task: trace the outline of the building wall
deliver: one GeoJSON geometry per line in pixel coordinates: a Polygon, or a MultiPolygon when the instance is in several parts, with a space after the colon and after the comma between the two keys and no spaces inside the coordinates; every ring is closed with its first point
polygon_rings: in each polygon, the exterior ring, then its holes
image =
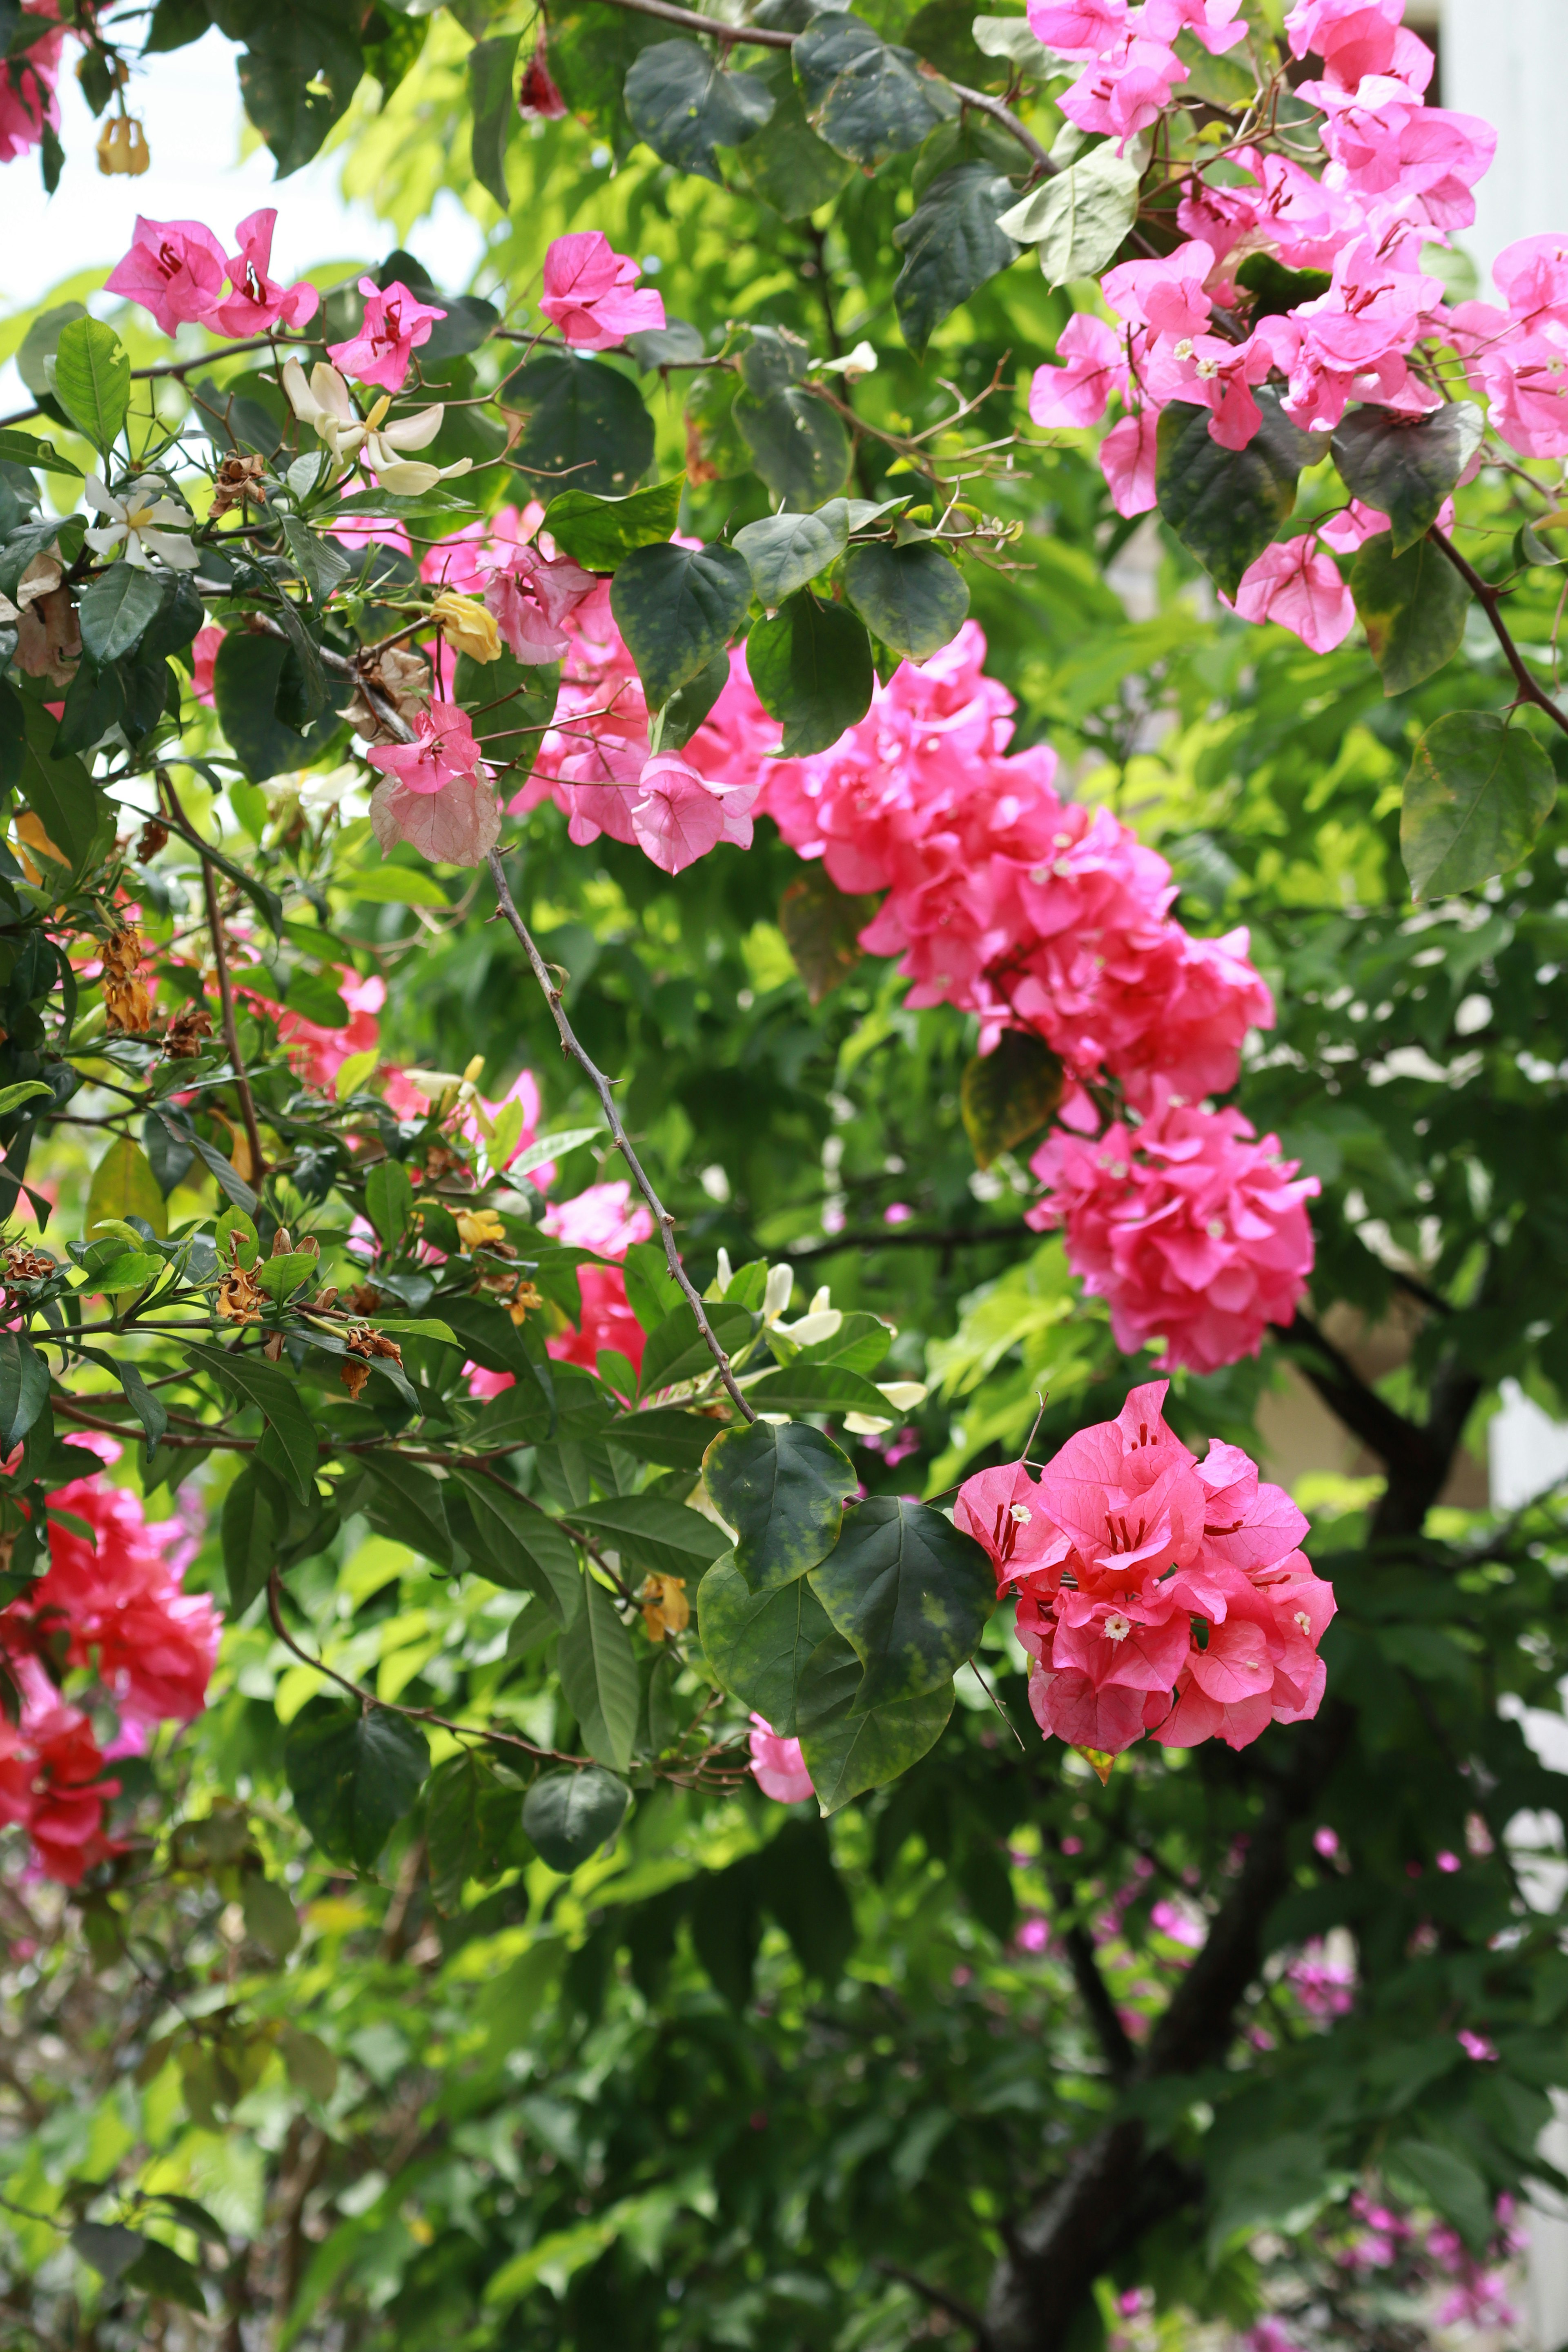
{"type": "MultiPolygon", "coordinates": [[[[1485,283],[1491,261],[1505,246],[1523,236],[1568,227],[1568,140],[1563,130],[1563,92],[1568,85],[1568,0],[1440,0],[1442,103],[1481,117],[1500,131],[1498,160],[1477,191],[1478,222],[1458,240],[1476,258],[1485,283]]],[[[1410,7],[1406,18],[1415,25],[1423,12],[1410,7]]]]}

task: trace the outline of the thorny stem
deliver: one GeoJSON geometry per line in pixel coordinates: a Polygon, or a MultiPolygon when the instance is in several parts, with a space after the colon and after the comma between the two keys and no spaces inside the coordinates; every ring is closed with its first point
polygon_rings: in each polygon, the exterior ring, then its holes
{"type": "Polygon", "coordinates": [[[598,1097],[611,1135],[654,1216],[672,1277],[691,1307],[699,1329],[714,1360],[725,1389],[748,1423],[756,1420],[755,1411],[737,1383],[727,1355],[711,1327],[701,1298],[684,1269],[674,1240],[674,1216],[664,1208],[638,1159],[622,1124],[608,1079],[595,1066],[576,1036],[564,1012],[561,992],[516,908],[500,855],[492,848],[486,860],[497,891],[500,910],[519,940],[550,1006],[563,1050],[577,1061],[598,1097]]]}
{"type": "MultiPolygon", "coordinates": [[[[204,894],[219,989],[223,1035],[236,1082],[250,1158],[253,1181],[258,1186],[266,1170],[254,1101],[246,1067],[239,1049],[232,992],[212,863],[204,849],[201,859],[204,894]]],[[[158,778],[186,838],[195,838],[166,770],[158,771],[158,778]]]]}
{"type": "Polygon", "coordinates": [[[1462,578],[1483,610],[1520,688],[1520,698],[1542,710],[1563,732],[1568,733],[1568,719],[1537,682],[1527,667],[1500,614],[1501,592],[1489,583],[1460,553],[1444,532],[1434,524],[1427,534],[1462,578]]]}

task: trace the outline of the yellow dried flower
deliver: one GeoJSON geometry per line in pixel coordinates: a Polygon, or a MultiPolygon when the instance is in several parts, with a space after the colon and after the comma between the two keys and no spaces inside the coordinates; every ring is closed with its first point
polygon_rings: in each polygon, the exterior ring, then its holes
{"type": "Polygon", "coordinates": [[[100,132],[96,148],[99,170],[105,175],[140,176],[148,170],[151,159],[143,126],[138,119],[121,114],[110,119],[100,132]]]}
{"type": "Polygon", "coordinates": [[[482,664],[499,659],[502,647],[497,623],[482,604],[453,590],[443,590],[435,599],[431,614],[454,649],[482,664]]]}
{"type": "Polygon", "coordinates": [[[660,1574],[651,1574],[646,1579],[639,1594],[643,1606],[642,1614],[650,1640],[662,1641],[668,1633],[679,1634],[688,1626],[690,1614],[684,1579],[660,1574]]]}
{"type": "Polygon", "coordinates": [[[140,971],[146,947],[138,929],[131,924],[110,935],[102,949],[102,986],[108,1030],[142,1035],[150,1028],[152,1013],[150,992],[140,971]]]}
{"type": "Polygon", "coordinates": [[[253,1272],[240,1265],[237,1256],[221,1276],[217,1296],[217,1312],[223,1318],[243,1323],[259,1320],[260,1290],[253,1272]]]}

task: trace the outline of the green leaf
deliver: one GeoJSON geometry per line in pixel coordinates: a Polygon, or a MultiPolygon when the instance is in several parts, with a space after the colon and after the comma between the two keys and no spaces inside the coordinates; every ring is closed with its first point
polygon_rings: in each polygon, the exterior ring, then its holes
{"type": "Polygon", "coordinates": [[[252,1870],[243,1878],[240,1898],[247,1933],[279,1962],[283,1961],[300,1937],[300,1925],[294,1903],[285,1887],[252,1870]]]}
{"type": "Polygon", "coordinates": [[[389,1156],[374,1163],[365,1178],[366,1214],[382,1242],[390,1250],[395,1250],[408,1229],[413,1214],[413,1186],[404,1163],[389,1156]]]}
{"type": "Polygon", "coordinates": [[[478,40],[468,54],[471,158],[474,174],[505,214],[510,206],[505,174],[505,150],[516,118],[514,108],[514,79],[521,33],[478,40]]]}
{"type": "Polygon", "coordinates": [[[1280,414],[1278,392],[1265,384],[1255,391],[1262,419],[1258,433],[1243,451],[1225,450],[1209,434],[1210,410],[1195,404],[1173,401],[1162,414],[1158,429],[1156,479],[1160,512],[1228,597],[1235,597],[1243,573],[1272,540],[1293,509],[1300,467],[1322,454],[1280,414]]]}
{"type": "Polygon", "coordinates": [[[1481,443],[1486,423],[1480,408],[1468,400],[1447,403],[1426,416],[1409,417],[1368,404],[1351,409],[1333,433],[1331,446],[1338,471],[1353,495],[1391,520],[1393,553],[1397,558],[1425,535],[1481,443]]]}
{"type": "Polygon", "coordinates": [[[668,317],[664,328],[640,330],[628,334],[625,341],[644,373],[663,372],[674,363],[702,359],[707,347],[701,332],[687,321],[668,317]]]}
{"type": "Polygon", "coordinates": [[[651,1408],[626,1413],[605,1425],[604,1440],[637,1459],[674,1469],[697,1471],[710,1440],[713,1423],[706,1415],[690,1413],[676,1408],[651,1408]]]}
{"type": "Polygon", "coordinates": [[[928,1753],[942,1735],[952,1709],[953,1689],[951,1682],[919,1696],[886,1702],[864,1711],[845,1702],[808,1724],[803,1717],[799,1731],[803,1758],[811,1775],[823,1816],[830,1815],[856,1796],[900,1776],[928,1753]]]}
{"type": "Polygon", "coordinates": [[[637,667],[649,709],[655,711],[724,648],[745,615],[751,600],[750,575],[743,558],[730,547],[715,546],[694,550],[668,544],[633,549],[617,569],[611,589],[611,610],[637,667]]]}
{"type": "Polygon", "coordinates": [[[791,55],[810,126],[837,152],[868,170],[916,146],[953,107],[949,93],[920,73],[913,52],[887,43],[863,20],[835,9],[820,14],[795,40],[791,55]]]}
{"type": "Polygon", "coordinates": [[[1471,594],[1462,577],[1434,542],[1423,536],[1401,556],[1394,554],[1391,535],[1383,531],[1365,542],[1358,552],[1349,581],[1358,616],[1365,628],[1369,647],[1382,675],[1385,697],[1410,690],[1446,666],[1461,646],[1471,594]]]}
{"type": "Polygon", "coordinates": [[[983,1548],[928,1505],[886,1496],[870,1497],[847,1515],[837,1547],[811,1573],[812,1584],[837,1631],[851,1643],[867,1671],[855,1704],[858,1711],[890,1701],[917,1697],[945,1685],[976,1646],[995,1603],[995,1579],[983,1548]]]}
{"type": "Polygon", "coordinates": [[[64,853],[73,873],[81,871],[92,848],[104,803],[81,761],[71,754],[55,756],[56,723],[44,706],[27,698],[25,717],[26,739],[21,786],[23,795],[43,824],[47,836],[64,853]]]}
{"type": "Polygon", "coordinates": [[[699,1877],[691,1904],[692,1943],[698,1957],[721,1997],[739,2011],[752,1999],[754,1967],[762,1938],[756,1857],[748,1855],[721,1870],[710,1870],[699,1877]]]}
{"type": "Polygon", "coordinates": [[[124,422],[131,398],[131,361],[113,329],[100,321],[85,316],[63,326],[53,359],[53,389],[72,419],[101,452],[109,452],[124,422]]]}
{"type": "Polygon", "coordinates": [[[48,1403],[49,1376],[46,1362],[28,1339],[11,1330],[0,1330],[0,1452],[8,1454],[34,1425],[48,1403]]]}
{"type": "Polygon", "coordinates": [[[338,2084],[339,2069],[336,2056],[320,2036],[306,2030],[285,2024],[278,2034],[278,2045],[291,2086],[300,2094],[323,2104],[331,2100],[338,2084]]]}
{"type": "Polygon", "coordinates": [[[844,981],[862,959],[858,935],[875,917],[879,902],[875,897],[840,893],[822,861],[813,861],[784,888],[780,904],[779,925],[814,1006],[844,981]]]}
{"type": "Polygon", "coordinates": [[[1047,284],[1054,287],[1073,279],[1096,276],[1111,260],[1132,226],[1137,214],[1140,184],[1152,148],[1149,133],[1140,132],[1127,142],[1125,154],[1118,154],[1115,140],[1106,140],[1044,182],[997,217],[997,230],[1020,244],[1034,244],[1047,284]]]}
{"type": "Polygon", "coordinates": [[[142,2234],[118,2223],[79,2223],[69,2231],[69,2244],[79,2258],[110,2284],[120,2280],[140,2255],[147,2242],[142,2234]]]}
{"type": "Polygon", "coordinates": [[[123,2276],[122,2284],[207,2317],[207,2305],[199,2271],[162,2241],[145,2239],[141,2252],[123,2276]]]}
{"type": "Polygon", "coordinates": [[[969,591],[956,565],[927,541],[900,547],[874,544],[853,547],[845,562],[845,593],[874,635],[895,654],[917,663],[926,660],[956,635],[969,610],[969,591]]]}
{"type": "Polygon", "coordinates": [[[382,1707],[363,1709],[359,1703],[321,1698],[310,1701],[286,1729],[283,1746],[284,1767],[299,1818],[316,1843],[331,1861],[371,1872],[394,1827],[410,1810],[428,1770],[428,1748],[424,1733],[405,1718],[382,1707]]]}
{"type": "Polygon", "coordinates": [[[806,756],[827,749],[863,718],[870,706],[875,679],[870,643],[863,623],[840,604],[820,602],[803,589],[787,599],[774,616],[755,623],[745,642],[748,671],[763,709],[783,727],[781,751],[784,757],[806,756]]]}
{"type": "Polygon", "coordinates": [[[237,1622],[265,1587],[278,1555],[277,1536],[267,1481],[247,1463],[229,1487],[224,1500],[221,1522],[222,1552],[228,1591],[228,1615],[237,1622]]]}
{"type": "Polygon", "coordinates": [[[384,866],[367,870],[345,871],[340,867],[333,871],[331,885],[357,900],[369,903],[387,903],[447,908],[449,904],[446,891],[436,877],[425,870],[384,866]]]}
{"type": "MultiPolygon", "coordinates": [[[[309,1279],[320,1273],[320,1259],[311,1253],[291,1252],[277,1255],[263,1262],[257,1271],[258,1281],[266,1296],[277,1304],[282,1304],[309,1279]]],[[[382,1328],[399,1328],[404,1327],[384,1324],[382,1328]]]]}
{"type": "Polygon", "coordinates": [[[1401,2140],[1386,2150],[1385,2164],[1393,2185],[1415,2202],[1428,2202],[1458,2228],[1475,2255],[1481,2255],[1497,2230],[1491,2192],[1482,2174],[1465,2158],[1448,2147],[1415,2140],[1401,2140]]]}
{"type": "Polygon", "coordinates": [[[797,1579],[819,1563],[839,1540],[846,1498],[858,1495],[859,1480],[847,1456],[825,1435],[808,1424],[775,1425],[760,1422],[723,1432],[710,1444],[703,1461],[704,1483],[714,1506],[735,1530],[734,1567],[754,1592],[763,1593],[797,1579]]]}
{"type": "Polygon", "coordinates": [[[475,1466],[454,1465],[453,1479],[465,1495],[484,1554],[476,1563],[479,1574],[507,1589],[531,1591],[542,1600],[559,1625],[565,1625],[576,1611],[582,1577],[574,1546],[557,1523],[506,1483],[475,1466]]]}
{"type": "Polygon", "coordinates": [[[347,108],[362,74],[363,58],[358,36],[360,19],[349,10],[317,0],[269,0],[253,17],[236,9],[237,31],[257,44],[244,52],[237,67],[245,111],[275,156],[279,178],[297,169],[315,156],[329,131],[347,108]]]}
{"type": "Polygon", "coordinates": [[[637,385],[609,364],[577,353],[540,353],[506,381],[500,396],[506,407],[521,412],[526,420],[510,461],[524,476],[545,477],[608,497],[631,490],[650,465],[654,452],[654,427],[637,385]]]}
{"type": "Polygon", "coordinates": [[[684,1578],[695,1575],[728,1548],[728,1538],[707,1515],[655,1494],[640,1494],[604,1499],[569,1512],[570,1523],[645,1571],[684,1578]]]}
{"type": "Polygon", "coordinates": [[[223,731],[251,783],[261,783],[282,772],[300,769],[310,757],[310,748],[302,735],[277,717],[276,703],[290,646],[280,639],[231,628],[219,647],[214,669],[214,694],[223,731]]]}
{"type": "Polygon", "coordinates": [[[814,506],[842,492],[847,480],[853,454],[847,429],[835,410],[805,385],[792,384],[760,394],[747,388],[734,395],[731,415],[758,475],[773,493],[798,509],[814,506]]]}
{"type": "Polygon", "coordinates": [[[710,1567],[701,1580],[697,1598],[700,1635],[708,1663],[724,1688],[743,1704],[760,1713],[782,1737],[795,1736],[800,1683],[809,1658],[834,1634],[830,1620],[805,1577],[762,1592],[753,1591],[731,1558],[725,1556],[710,1567]]]}
{"type": "Polygon", "coordinates": [[[56,449],[53,443],[13,428],[0,429],[0,460],[79,479],[83,478],[81,469],[56,449]]]}
{"type": "Polygon", "coordinates": [[[668,26],[617,7],[593,4],[593,0],[564,1],[550,10],[549,68],[572,111],[593,121],[618,160],[624,162],[637,138],[627,117],[622,98],[626,76],[642,48],[668,39],[668,26]]]}
{"type": "Polygon", "coordinates": [[[631,1762],[639,1710],[640,1690],[637,1664],[629,1633],[616,1613],[609,1593],[590,1571],[584,1575],[578,1608],[559,1640],[557,1669],[563,1696],[577,1719],[583,1744],[600,1761],[623,1773],[631,1762]]]}
{"type": "Polygon", "coordinates": [[[737,145],[768,122],[774,110],[774,98],[763,80],[750,72],[729,70],[691,39],[668,39],[641,50],[627,75],[624,93],[626,113],[634,131],[665,163],[722,185],[716,150],[737,145]]]}
{"type": "Polygon", "coordinates": [[[686,477],[682,474],[622,499],[603,498],[575,488],[564,490],[550,500],[542,528],[552,537],[559,551],[590,571],[611,572],[632,549],[668,541],[676,529],[686,477]]]}
{"type": "Polygon", "coordinates": [[[894,306],[906,343],[918,357],[923,356],[934,329],[984,284],[1016,260],[1020,247],[997,226],[997,216],[1013,194],[1012,184],[987,162],[964,163],[938,175],[927,187],[913,215],[895,228],[892,240],[906,257],[894,289],[894,306]]]}
{"type": "Polygon", "coordinates": [[[788,1936],[803,1969],[831,1989],[837,1981],[856,1945],[855,1923],[847,1895],[835,1867],[830,1843],[819,1822],[789,1819],[758,1857],[763,1898],[788,1936]]]}
{"type": "Polygon", "coordinates": [[[1472,888],[1519,864],[1530,850],[1557,796],[1557,778],[1549,756],[1532,736],[1499,713],[1463,711],[1446,714],[1432,725],[1418,741],[1405,788],[1401,819],[1401,854],[1416,901],[1427,901],[1472,888]]]}
{"type": "Polygon", "coordinates": [[[285,513],[280,519],[285,541],[313,604],[321,605],[356,567],[338,543],[298,516],[285,513]]]}
{"type": "Polygon", "coordinates": [[[169,1232],[166,1202],[147,1156],[129,1136],[114,1137],[94,1169],[83,1212],[83,1234],[90,1241],[101,1223],[139,1218],[161,1239],[169,1232]]]}
{"type": "Polygon", "coordinates": [[[848,544],[849,503],[841,498],[816,513],[782,512],[748,524],[734,534],[733,544],[746,559],[757,600],[769,609],[776,608],[836,561],[848,544]]]}
{"type": "Polygon", "coordinates": [[[186,1355],[193,1364],[215,1375],[247,1402],[258,1406],[277,1438],[291,1486],[301,1502],[310,1503],[314,1496],[314,1477],[319,1457],[315,1427],[289,1376],[258,1358],[187,1343],[186,1355]]]}
{"type": "Polygon", "coordinates": [[[683,1304],[683,1295],[670,1272],[664,1249],[656,1242],[632,1243],[621,1264],[628,1303],[645,1332],[650,1335],[683,1304]]]}
{"type": "Polygon", "coordinates": [[[890,1421],[899,1417],[873,1383],[857,1371],[833,1364],[805,1360],[794,1362],[756,1381],[750,1391],[752,1401],[761,1412],[834,1412],[852,1411],[878,1415],[890,1421]]]}
{"type": "Polygon", "coordinates": [[[552,1869],[568,1875],[609,1843],[618,1832],[632,1801],[629,1789],[611,1773],[593,1766],[583,1769],[556,1770],[542,1775],[530,1788],[522,1808],[522,1826],[541,1856],[552,1869]]]}
{"type": "Polygon", "coordinates": [[[142,1426],[146,1443],[146,1462],[150,1465],[155,1448],[168,1428],[168,1412],[157,1393],[147,1386],[142,1375],[136,1366],[123,1360],[117,1360],[115,1366],[123,1391],[142,1426]]]}
{"type": "Polygon", "coordinates": [[[432,1896],[438,1910],[449,1916],[460,1911],[463,1890],[469,1881],[487,1883],[526,1856],[520,1849],[522,1828],[521,1791],[500,1777],[480,1751],[466,1748],[437,1767],[426,1786],[425,1815],[432,1896]]]}
{"type": "Polygon", "coordinates": [[[788,221],[804,218],[837,196],[854,176],[854,164],[822,141],[809,126],[787,49],[767,49],[747,69],[773,96],[773,111],[768,122],[733,150],[729,161],[734,176],[788,221]]]}
{"type": "Polygon", "coordinates": [[[984,88],[988,77],[1005,79],[977,45],[972,29],[974,12],[971,0],[928,0],[903,28],[909,46],[921,58],[950,79],[973,88],[984,88]]]}
{"type": "Polygon", "coordinates": [[[1005,1029],[991,1055],[974,1056],[965,1066],[961,1084],[961,1114],[979,1168],[985,1169],[1002,1154],[1025,1141],[1048,1122],[1060,1100],[1065,1082],[1061,1061],[1042,1041],[1027,1031],[1005,1029]]]}
{"type": "Polygon", "coordinates": [[[448,1566],[452,1557],[452,1538],[444,1505],[442,1485],[418,1465],[388,1448],[368,1452],[360,1458],[371,1490],[363,1504],[372,1525],[393,1540],[406,1544],[425,1557],[448,1566]]]}
{"type": "Polygon", "coordinates": [[[1267,252],[1256,251],[1247,255],[1237,271],[1237,284],[1253,296],[1248,320],[1253,326],[1266,317],[1286,315],[1306,301],[1312,300],[1331,290],[1331,274],[1321,270],[1288,268],[1267,252]]]}
{"type": "Polygon", "coordinates": [[[687,462],[691,481],[700,486],[717,479],[730,480],[751,471],[751,453],[734,424],[733,404],[741,386],[736,372],[726,369],[696,373],[689,380],[683,412],[687,462]]]}
{"type": "Polygon", "coordinates": [[[0,1116],[4,1116],[29,1100],[45,1097],[53,1098],[54,1089],[45,1082],[38,1080],[26,1080],[0,1088],[0,1116]]]}
{"type": "MultiPolygon", "coordinates": [[[[640,1376],[641,1394],[646,1397],[663,1388],[700,1378],[716,1369],[714,1357],[700,1331],[691,1307],[683,1298],[651,1335],[644,1353],[640,1376]]],[[[753,1333],[754,1318],[743,1308],[706,1301],[704,1309],[710,1328],[727,1355],[731,1355],[753,1333]]]]}

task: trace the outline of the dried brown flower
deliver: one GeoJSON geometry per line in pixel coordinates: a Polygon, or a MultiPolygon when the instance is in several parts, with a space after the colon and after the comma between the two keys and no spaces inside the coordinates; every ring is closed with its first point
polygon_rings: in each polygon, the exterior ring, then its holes
{"type": "Polygon", "coordinates": [[[110,935],[102,947],[102,987],[109,1031],[143,1035],[151,1025],[151,995],[141,971],[146,946],[136,925],[128,925],[110,935]]]}
{"type": "Polygon", "coordinates": [[[642,1612],[646,1628],[652,1640],[662,1641],[668,1633],[679,1633],[688,1626],[690,1613],[684,1579],[660,1574],[652,1574],[646,1579],[638,1596],[643,1604],[642,1612]]]}
{"type": "Polygon", "coordinates": [[[369,1364],[351,1356],[340,1368],[340,1381],[353,1401],[357,1399],[369,1380],[369,1364]]]}
{"type": "Polygon", "coordinates": [[[259,1320],[260,1290],[253,1272],[240,1265],[237,1255],[220,1279],[217,1300],[217,1311],[220,1317],[241,1323],[259,1320]]]}
{"type": "Polygon", "coordinates": [[[213,1035],[213,1019],[204,1004],[187,1002],[174,1015],[164,1034],[163,1048],[167,1057],[173,1059],[193,1058],[199,1055],[203,1042],[213,1035]]]}
{"type": "Polygon", "coordinates": [[[390,647],[360,666],[361,685],[343,713],[358,736],[368,741],[391,741],[396,740],[385,725],[384,716],[364,698],[363,686],[368,686],[410,726],[428,696],[431,680],[429,666],[423,656],[398,647],[390,647]]]}
{"type": "Polygon", "coordinates": [[[265,460],[258,454],[225,457],[217,469],[210,513],[215,520],[238,506],[244,507],[250,503],[265,505],[267,496],[260,481],[265,470],[265,460]]]}
{"type": "Polygon", "coordinates": [[[156,818],[147,820],[142,829],[135,846],[135,855],[139,862],[146,865],[163,850],[169,839],[168,828],[156,818]]]}

